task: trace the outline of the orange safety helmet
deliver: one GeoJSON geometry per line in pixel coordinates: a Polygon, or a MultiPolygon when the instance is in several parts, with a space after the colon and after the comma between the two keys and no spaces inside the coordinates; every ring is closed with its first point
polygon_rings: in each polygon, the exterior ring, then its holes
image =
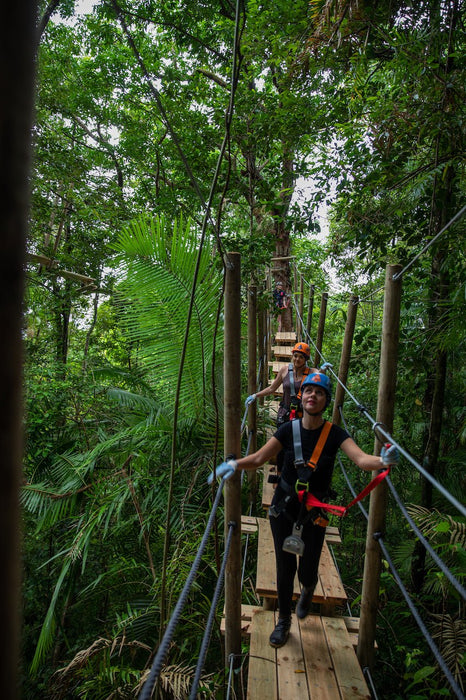
{"type": "Polygon", "coordinates": [[[295,352],[299,352],[305,355],[308,360],[310,356],[310,350],[309,345],[303,342],[298,342],[292,349],[292,354],[295,352]]]}

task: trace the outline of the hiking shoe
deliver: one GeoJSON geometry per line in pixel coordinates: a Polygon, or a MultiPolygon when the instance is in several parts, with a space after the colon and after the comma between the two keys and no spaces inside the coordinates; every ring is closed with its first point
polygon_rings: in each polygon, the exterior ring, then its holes
{"type": "Polygon", "coordinates": [[[303,587],[301,593],[296,609],[296,614],[298,618],[303,619],[308,615],[311,606],[314,589],[313,587],[303,587]]]}
{"type": "Polygon", "coordinates": [[[277,648],[283,646],[286,642],[288,638],[291,624],[291,615],[286,617],[280,617],[276,626],[274,630],[270,636],[269,641],[270,645],[277,648]]]}

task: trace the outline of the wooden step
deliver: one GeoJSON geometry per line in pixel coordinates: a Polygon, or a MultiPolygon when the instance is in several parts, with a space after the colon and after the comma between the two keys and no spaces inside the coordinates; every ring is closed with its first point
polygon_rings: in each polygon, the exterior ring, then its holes
{"type": "Polygon", "coordinates": [[[297,337],[295,332],[286,332],[280,331],[275,334],[274,339],[275,343],[283,345],[288,344],[294,345],[297,341],[297,337]]]}
{"type": "MultiPolygon", "coordinates": [[[[259,606],[243,604],[241,608],[241,635],[248,636],[251,632],[251,628],[252,618],[255,613],[265,609],[259,606]]],[[[343,616],[342,618],[345,623],[348,632],[348,636],[355,651],[357,649],[358,641],[360,618],[356,617],[343,616]]],[[[225,618],[223,614],[220,625],[220,631],[223,636],[225,633],[225,618]]],[[[376,650],[378,647],[377,642],[375,642],[374,647],[376,650]]]]}
{"type": "Polygon", "coordinates": [[[272,368],[272,371],[276,374],[284,367],[288,367],[290,362],[286,362],[274,360],[275,361],[268,362],[268,366],[272,368]]]}
{"type": "MultiPolygon", "coordinates": [[[[258,520],[264,520],[255,516],[251,516],[241,515],[241,533],[253,534],[258,532],[258,520]]],[[[337,527],[327,526],[325,538],[328,544],[341,544],[341,538],[337,527]]]]}
{"type": "MultiPolygon", "coordinates": [[[[253,615],[257,612],[263,610],[262,606],[246,605],[241,605],[241,634],[246,636],[250,635],[251,631],[251,624],[253,615]]],[[[223,636],[225,633],[225,611],[223,614],[220,625],[220,631],[223,636]]]]}
{"type": "Polygon", "coordinates": [[[370,700],[370,694],[351,642],[344,619],[336,617],[329,618],[311,615],[300,621],[293,615],[289,638],[285,646],[275,650],[269,645],[269,637],[276,621],[276,614],[272,611],[258,611],[252,614],[247,700],[262,700],[272,698],[276,700],[324,700],[349,699],[370,700]]]}
{"type": "Polygon", "coordinates": [[[272,351],[275,356],[276,359],[281,358],[291,358],[292,353],[291,352],[292,349],[291,346],[278,345],[274,345],[273,347],[272,345],[272,351]]]}
{"type": "MultiPolygon", "coordinates": [[[[318,573],[319,579],[314,592],[313,601],[321,606],[321,610],[327,614],[333,614],[336,607],[346,604],[347,597],[326,541],[325,540],[321,554],[318,573]]],[[[269,522],[265,519],[257,518],[258,530],[256,589],[256,594],[268,598],[276,599],[277,595],[275,556],[273,540],[269,522]]],[[[297,574],[294,584],[293,598],[298,598],[300,594],[300,587],[297,574]]]]}

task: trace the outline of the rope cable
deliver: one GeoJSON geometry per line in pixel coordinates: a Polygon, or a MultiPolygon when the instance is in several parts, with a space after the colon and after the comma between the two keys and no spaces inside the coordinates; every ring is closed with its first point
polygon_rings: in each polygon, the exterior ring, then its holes
{"type": "MultiPolygon", "coordinates": [[[[448,681],[456,693],[461,692],[449,669],[446,665],[437,647],[433,641],[426,627],[412,601],[389,555],[380,533],[375,533],[374,538],[378,541],[384,556],[389,566],[393,576],[409,607],[416,621],[420,630],[432,651],[437,662],[441,668],[448,681]]],[[[339,456],[340,466],[350,489],[353,494],[355,493],[339,456]]],[[[368,515],[361,503],[358,503],[360,509],[368,521],[368,515]]],[[[464,698],[464,694],[457,694],[458,699],[464,698]]]]}
{"type": "Polygon", "coordinates": [[[393,563],[385,545],[382,537],[380,533],[374,533],[373,537],[379,544],[386,560],[402,594],[418,626],[433,654],[436,661],[442,670],[445,676],[456,696],[460,700],[464,700],[465,696],[453,676],[452,672],[446,664],[437,646],[433,640],[424,622],[420,616],[399,575],[393,563]]]}
{"type": "Polygon", "coordinates": [[[369,687],[373,700],[378,700],[378,698],[374,683],[372,677],[369,667],[365,667],[362,669],[365,677],[369,684],[369,687]]]}
{"type": "Polygon", "coordinates": [[[203,554],[206,547],[208,538],[213,526],[216,513],[220,501],[225,481],[223,477],[218,487],[217,492],[203,537],[191,569],[159,646],[155,657],[152,663],[151,670],[139,696],[139,700],[150,700],[152,692],[159,675],[180,616],[187,599],[188,594],[194,581],[203,554]]]}
{"type": "MultiPolygon", "coordinates": [[[[389,555],[380,533],[374,533],[374,538],[378,541],[385,558],[389,566],[393,576],[411,611],[421,632],[426,640],[436,660],[458,698],[464,699],[464,695],[454,679],[451,672],[440,653],[411,599],[389,555]]],[[[420,532],[402,505],[397,493],[396,500],[403,513],[408,520],[426,548],[433,557],[452,583],[463,596],[465,592],[463,588],[450,573],[446,574],[443,562],[437,556],[420,532]]],[[[339,457],[340,466],[351,491],[354,495],[354,491],[347,474],[339,457]]],[[[388,477],[386,477],[393,494],[396,492],[388,477]]],[[[361,504],[358,504],[368,521],[368,516],[361,504]]],[[[342,415],[343,420],[346,428],[346,424],[342,415]]]]}
{"type": "Polygon", "coordinates": [[[196,700],[197,692],[209,644],[217,606],[221,591],[223,587],[224,578],[226,566],[231,547],[231,543],[234,530],[238,526],[233,521],[228,524],[228,533],[222,563],[218,577],[217,582],[213,596],[199,655],[194,678],[189,700],[196,700]]]}
{"type": "MultiPolygon", "coordinates": [[[[386,479],[395,501],[411,528],[437,565],[465,601],[466,599],[466,590],[451,572],[450,570],[438,555],[424,536],[410,515],[402,502],[400,497],[389,476],[386,479]]],[[[349,478],[341,460],[340,456],[338,456],[341,468],[351,492],[355,495],[353,488],[350,483],[349,478]]],[[[346,430],[349,433],[345,419],[341,410],[340,412],[346,430]]]]}
{"type": "MultiPolygon", "coordinates": [[[[336,381],[354,402],[357,408],[370,422],[377,438],[382,442],[377,434],[377,430],[389,442],[397,447],[401,454],[445,497],[465,518],[466,516],[466,508],[451,494],[404,449],[383,426],[381,423],[376,421],[370,414],[366,407],[361,404],[342,381],[338,377],[331,367],[326,370],[331,373],[336,381]]],[[[305,335],[309,343],[311,343],[319,354],[321,359],[325,361],[324,357],[310,337],[304,328],[305,335]]],[[[342,416],[342,407],[339,407],[340,413],[342,416]]]]}
{"type": "Polygon", "coordinates": [[[464,600],[466,600],[466,590],[451,572],[426,539],[413,520],[406,509],[389,477],[387,475],[386,479],[393,496],[399,508],[422,544],[429,553],[432,558],[464,600]]]}

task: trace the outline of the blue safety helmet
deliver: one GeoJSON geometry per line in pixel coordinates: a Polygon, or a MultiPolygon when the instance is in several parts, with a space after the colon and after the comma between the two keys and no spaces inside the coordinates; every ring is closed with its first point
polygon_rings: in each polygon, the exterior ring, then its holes
{"type": "Polygon", "coordinates": [[[301,394],[303,394],[306,385],[312,385],[321,387],[326,392],[327,400],[326,407],[328,406],[332,398],[331,393],[331,385],[330,378],[325,374],[319,372],[315,372],[307,375],[301,385],[301,394]]]}

